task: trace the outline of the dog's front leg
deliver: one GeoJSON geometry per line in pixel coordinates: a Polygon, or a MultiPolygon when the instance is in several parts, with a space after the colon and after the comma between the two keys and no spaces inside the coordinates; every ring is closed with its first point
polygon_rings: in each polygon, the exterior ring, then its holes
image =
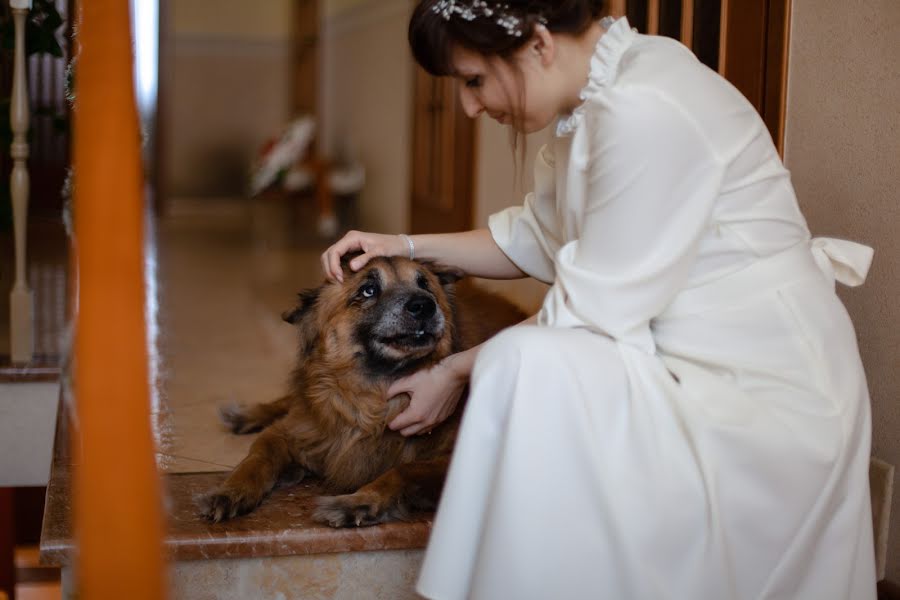
{"type": "Polygon", "coordinates": [[[218,489],[202,497],[198,501],[201,515],[214,522],[230,519],[253,510],[275,486],[282,477],[289,476],[293,483],[300,481],[306,471],[294,461],[289,442],[290,437],[277,424],[262,432],[252,445],[247,457],[239,464],[218,489]]]}
{"type": "Polygon", "coordinates": [[[258,432],[287,415],[292,406],[296,405],[297,401],[295,396],[289,394],[270,402],[257,404],[250,406],[226,406],[220,407],[219,414],[221,420],[233,433],[241,435],[258,432]]]}
{"type": "Polygon", "coordinates": [[[408,519],[413,510],[433,510],[436,506],[447,472],[449,458],[443,457],[437,459],[408,463],[392,468],[353,494],[319,497],[313,518],[317,521],[335,527],[367,526],[389,521],[408,519]]]}

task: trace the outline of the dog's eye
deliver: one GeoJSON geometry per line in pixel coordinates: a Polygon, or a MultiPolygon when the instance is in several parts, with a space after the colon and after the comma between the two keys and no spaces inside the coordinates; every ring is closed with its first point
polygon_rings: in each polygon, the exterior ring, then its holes
{"type": "Polygon", "coordinates": [[[427,291],[429,288],[428,282],[426,278],[420,274],[417,277],[417,284],[419,288],[427,291]]]}
{"type": "Polygon", "coordinates": [[[372,284],[368,284],[359,289],[359,296],[368,299],[373,297],[377,294],[378,290],[376,285],[372,284]]]}

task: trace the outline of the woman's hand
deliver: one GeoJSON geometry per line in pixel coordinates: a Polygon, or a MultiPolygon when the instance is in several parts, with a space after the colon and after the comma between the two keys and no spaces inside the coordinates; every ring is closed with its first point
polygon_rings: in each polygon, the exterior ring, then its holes
{"type": "Polygon", "coordinates": [[[364,252],[350,261],[349,266],[353,271],[357,271],[366,265],[372,258],[380,256],[395,256],[408,254],[408,247],[400,236],[350,231],[341,239],[326,250],[321,257],[322,268],[327,280],[343,282],[343,274],[341,266],[341,259],[345,254],[358,251],[364,252]]]}
{"type": "Polygon", "coordinates": [[[408,393],[411,399],[408,407],[391,421],[389,428],[399,432],[404,436],[428,433],[433,428],[448,418],[456,408],[468,381],[468,371],[459,368],[459,355],[454,355],[439,363],[430,369],[419,371],[394,383],[387,392],[388,399],[403,393],[408,393]]]}

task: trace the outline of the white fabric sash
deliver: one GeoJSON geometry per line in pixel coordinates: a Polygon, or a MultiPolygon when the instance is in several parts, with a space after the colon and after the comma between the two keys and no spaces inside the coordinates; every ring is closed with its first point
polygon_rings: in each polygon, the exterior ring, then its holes
{"type": "Polygon", "coordinates": [[[854,242],[831,238],[815,238],[774,255],[759,260],[747,267],[736,272],[702,285],[684,290],[677,295],[667,309],[657,319],[679,317],[739,305],[778,286],[794,282],[812,275],[823,274],[833,285],[835,281],[854,287],[861,285],[865,280],[874,254],[872,248],[854,242]]]}

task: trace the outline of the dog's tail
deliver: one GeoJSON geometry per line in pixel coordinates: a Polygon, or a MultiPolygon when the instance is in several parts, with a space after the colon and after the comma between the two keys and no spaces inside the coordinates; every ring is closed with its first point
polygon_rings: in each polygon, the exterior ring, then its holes
{"type": "Polygon", "coordinates": [[[294,396],[286,395],[271,402],[258,404],[251,406],[243,406],[233,405],[221,407],[219,413],[221,420],[232,433],[239,434],[246,434],[258,432],[287,414],[294,402],[294,396]]]}

